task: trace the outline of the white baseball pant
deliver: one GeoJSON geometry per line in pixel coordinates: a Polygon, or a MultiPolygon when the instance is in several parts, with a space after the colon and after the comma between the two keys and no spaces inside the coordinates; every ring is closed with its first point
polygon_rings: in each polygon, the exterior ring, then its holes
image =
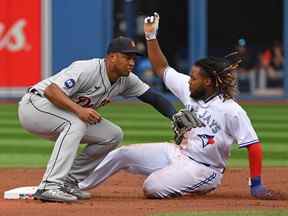
{"type": "Polygon", "coordinates": [[[220,172],[209,167],[194,161],[182,153],[180,147],[171,143],[148,143],[144,144],[135,144],[118,148],[110,152],[86,179],[79,183],[80,189],[90,189],[96,186],[114,174],[122,169],[126,170],[131,173],[140,174],[148,176],[144,183],[143,188],[145,196],[152,198],[165,198],[186,195],[192,193],[206,193],[215,189],[220,183],[223,175],[220,172]]]}

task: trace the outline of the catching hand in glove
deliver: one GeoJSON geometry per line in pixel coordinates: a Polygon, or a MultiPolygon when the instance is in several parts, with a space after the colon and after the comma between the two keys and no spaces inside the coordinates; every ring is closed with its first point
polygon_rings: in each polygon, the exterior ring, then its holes
{"type": "Polygon", "coordinates": [[[183,139],[186,132],[193,128],[200,127],[204,127],[205,125],[201,122],[193,111],[189,111],[184,109],[181,109],[180,111],[173,115],[172,120],[172,128],[174,132],[175,136],[174,138],[177,145],[179,145],[183,139]]]}

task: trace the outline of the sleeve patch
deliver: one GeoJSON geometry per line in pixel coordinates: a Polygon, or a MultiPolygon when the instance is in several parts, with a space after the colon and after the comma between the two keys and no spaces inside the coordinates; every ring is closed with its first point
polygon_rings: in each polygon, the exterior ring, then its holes
{"type": "Polygon", "coordinates": [[[65,88],[69,89],[74,87],[76,82],[75,81],[74,79],[69,79],[65,81],[64,84],[65,88]]]}

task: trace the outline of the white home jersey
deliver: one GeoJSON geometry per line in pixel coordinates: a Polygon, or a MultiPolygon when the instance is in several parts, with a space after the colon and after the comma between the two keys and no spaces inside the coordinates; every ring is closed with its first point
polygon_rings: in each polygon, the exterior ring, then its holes
{"type": "Polygon", "coordinates": [[[119,96],[130,97],[139,96],[146,92],[149,88],[149,86],[143,82],[134,74],[130,73],[128,77],[120,77],[116,82],[111,85],[107,73],[104,59],[99,59],[95,58],[90,60],[75,61],[68,67],[62,70],[57,74],[46,79],[31,87],[36,89],[43,95],[44,89],[52,83],[56,84],[61,90],[75,102],[79,104],[84,107],[91,107],[96,108],[107,103],[108,100],[114,96],[119,96]]]}
{"type": "Polygon", "coordinates": [[[166,67],[164,74],[164,82],[167,88],[176,96],[177,96],[187,109],[192,110],[197,113],[198,118],[207,126],[200,128],[195,128],[187,133],[187,143],[181,143],[184,153],[193,160],[218,168],[225,168],[227,159],[229,158],[230,148],[233,143],[238,143],[239,147],[244,147],[259,142],[258,138],[245,111],[234,101],[230,99],[223,102],[223,97],[219,95],[212,98],[206,102],[193,100],[190,96],[189,84],[188,82],[190,78],[189,76],[179,73],[170,67],[166,67]]]}

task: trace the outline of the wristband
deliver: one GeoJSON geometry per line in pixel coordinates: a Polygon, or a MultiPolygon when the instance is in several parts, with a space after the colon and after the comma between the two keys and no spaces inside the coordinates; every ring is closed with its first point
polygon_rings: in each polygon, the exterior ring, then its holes
{"type": "Polygon", "coordinates": [[[249,178],[249,186],[252,187],[261,185],[261,177],[260,176],[256,176],[252,178],[249,178]]]}
{"type": "Polygon", "coordinates": [[[146,40],[149,40],[147,41],[152,40],[156,39],[157,32],[145,32],[145,36],[146,40]]]}

